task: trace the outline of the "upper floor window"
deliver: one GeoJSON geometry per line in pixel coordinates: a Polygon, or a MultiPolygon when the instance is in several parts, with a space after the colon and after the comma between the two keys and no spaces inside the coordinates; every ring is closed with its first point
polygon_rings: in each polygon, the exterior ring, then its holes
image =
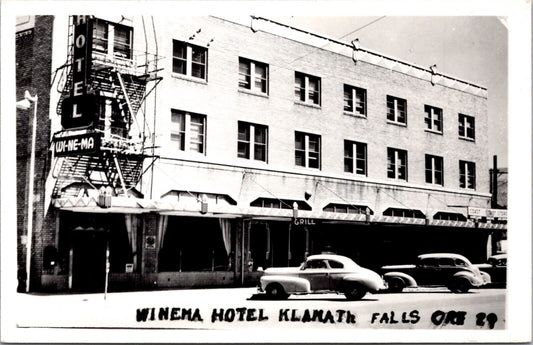
{"type": "Polygon", "coordinates": [[[425,118],[425,122],[428,130],[431,131],[435,132],[442,133],[442,109],[435,107],[427,105],[424,106],[426,115],[425,118]]]}
{"type": "Polygon", "coordinates": [[[443,185],[443,158],[438,156],[429,155],[425,154],[425,177],[426,183],[436,184],[443,185]]]}
{"type": "Polygon", "coordinates": [[[108,22],[100,19],[96,19],[93,28],[93,48],[95,52],[104,54],[108,56],[116,57],[126,59],[132,59],[132,38],[133,28],[124,25],[108,22]]]}
{"type": "Polygon", "coordinates": [[[387,160],[388,158],[387,177],[395,179],[403,180],[407,181],[407,151],[399,149],[391,148],[387,148],[387,160]]]}
{"type": "Polygon", "coordinates": [[[198,46],[175,40],[173,40],[173,50],[172,69],[173,73],[181,74],[187,76],[207,80],[207,49],[203,47],[198,46]]]}
{"type": "Polygon", "coordinates": [[[301,132],[295,132],[295,164],[298,166],[320,169],[321,160],[320,153],[321,149],[320,136],[301,132]]]}
{"type": "Polygon", "coordinates": [[[205,131],[206,115],[196,114],[179,110],[171,110],[171,126],[170,130],[171,134],[171,141],[177,144],[178,149],[182,151],[192,151],[201,153],[205,153],[205,131]]]}
{"type": "Polygon", "coordinates": [[[394,123],[406,125],[407,123],[407,100],[387,95],[387,120],[394,123]]]}
{"type": "Polygon", "coordinates": [[[347,172],[354,173],[366,176],[367,170],[367,144],[346,140],[344,142],[344,171],[347,172]]]}
{"type": "Polygon", "coordinates": [[[305,74],[299,72],[295,72],[295,96],[296,100],[309,104],[320,105],[320,87],[321,81],[319,77],[317,77],[305,74]]]}
{"type": "Polygon", "coordinates": [[[474,162],[465,161],[459,160],[459,184],[460,188],[472,189],[476,189],[476,168],[474,162]]]}
{"type": "Polygon", "coordinates": [[[268,129],[267,126],[238,121],[238,157],[266,162],[267,160],[267,133],[268,129]]]}
{"type": "Polygon", "coordinates": [[[351,86],[344,84],[344,111],[347,113],[364,116],[366,116],[366,90],[364,89],[351,86]]]}
{"type": "Polygon", "coordinates": [[[474,140],[475,138],[475,118],[472,116],[461,114],[458,115],[459,127],[459,137],[465,139],[469,139],[474,140]]]}
{"type": "Polygon", "coordinates": [[[245,89],[265,94],[268,94],[268,65],[263,63],[243,58],[239,58],[239,87],[245,89]]]}

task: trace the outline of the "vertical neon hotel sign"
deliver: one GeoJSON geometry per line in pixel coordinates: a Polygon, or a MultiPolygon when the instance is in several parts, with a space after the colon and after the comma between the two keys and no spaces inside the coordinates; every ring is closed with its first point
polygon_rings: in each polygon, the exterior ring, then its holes
{"type": "Polygon", "coordinates": [[[64,129],[84,128],[93,125],[97,114],[96,97],[90,88],[90,81],[92,62],[92,25],[91,16],[83,15],[73,16],[74,32],[73,58],[72,69],[72,88],[68,97],[63,100],[61,124],[64,129]]]}

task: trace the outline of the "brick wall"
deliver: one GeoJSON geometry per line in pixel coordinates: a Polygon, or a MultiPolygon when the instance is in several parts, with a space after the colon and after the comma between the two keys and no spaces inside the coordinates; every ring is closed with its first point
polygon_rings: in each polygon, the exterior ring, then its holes
{"type": "MultiPolygon", "coordinates": [[[[488,149],[487,98],[438,84],[434,86],[427,80],[363,61],[354,63],[350,56],[339,54],[260,31],[254,33],[250,28],[215,18],[199,17],[184,17],[179,22],[158,17],[157,26],[159,54],[166,57],[161,64],[163,79],[157,90],[156,145],[161,148],[156,154],[166,157],[254,169],[256,179],[264,172],[263,186],[280,198],[296,190],[300,200],[305,189],[313,190],[317,178],[328,178],[328,187],[343,198],[351,201],[364,200],[380,213],[388,207],[414,208],[423,210],[430,218],[436,211],[465,212],[466,208],[448,209],[446,205],[466,205],[489,208],[488,149]],[[207,115],[205,154],[180,151],[170,139],[171,108],[207,115]],[[208,47],[208,82],[196,81],[172,73],[172,40],[177,40],[208,47]],[[268,163],[237,158],[237,126],[239,120],[268,126],[268,163]],[[269,93],[267,97],[254,95],[239,89],[239,56],[269,64],[269,93]],[[321,135],[321,170],[295,166],[294,130],[321,135]],[[321,77],[321,107],[314,107],[298,104],[294,98],[294,71],[321,77]],[[344,139],[366,143],[368,152],[368,174],[364,176],[344,172],[344,139]],[[344,83],[367,89],[367,116],[363,118],[343,114],[343,89],[344,83]],[[387,146],[408,151],[408,181],[396,181],[387,177],[387,146]],[[407,127],[387,123],[387,94],[407,100],[407,127]],[[444,157],[444,186],[427,184],[425,180],[425,154],[444,157]],[[459,187],[459,160],[476,162],[476,190],[467,190],[459,187]],[[441,134],[426,131],[424,105],[443,108],[443,129],[441,134]],[[476,141],[458,139],[458,113],[475,117],[476,141]],[[267,171],[275,171],[299,174],[305,182],[295,182],[293,178],[279,177],[267,171]],[[193,40],[188,39],[200,29],[193,40]],[[379,189],[387,192],[382,195],[378,194],[379,189]]],[[[167,173],[156,176],[153,188],[155,199],[172,189],[193,188],[201,179],[206,192],[216,186],[228,185],[228,174],[216,171],[196,169],[192,175],[181,167],[167,168],[167,173]]],[[[240,191],[239,205],[249,206],[248,196],[255,198],[266,191],[255,185],[248,195],[240,191]]],[[[319,192],[324,199],[340,199],[330,192],[319,192]]],[[[241,170],[236,169],[235,180],[242,181],[241,170]]]]}
{"type": "Polygon", "coordinates": [[[177,21],[158,20],[159,45],[160,55],[172,57],[172,38],[204,46],[211,38],[215,38],[208,48],[208,83],[194,82],[172,75],[172,59],[164,59],[164,80],[158,90],[157,130],[163,156],[221,162],[237,165],[323,174],[334,174],[349,178],[354,176],[343,171],[343,140],[347,139],[368,143],[368,179],[387,181],[387,146],[408,150],[408,183],[425,186],[425,154],[444,156],[444,188],[459,190],[459,160],[476,161],[477,179],[477,192],[485,193],[489,192],[487,137],[487,111],[485,98],[440,85],[432,86],[430,82],[376,65],[361,61],[356,64],[348,57],[262,32],[253,33],[249,27],[237,25],[214,18],[187,18],[177,21]],[[190,154],[178,151],[169,140],[170,108],[185,110],[207,115],[207,140],[206,155],[190,154]],[[269,162],[265,164],[237,158],[237,120],[269,125],[269,162]],[[245,57],[269,64],[269,94],[266,98],[238,91],[238,57],[245,57]],[[294,166],[294,130],[322,135],[322,166],[320,171],[294,166]],[[318,108],[300,105],[294,102],[294,71],[307,73],[320,77],[322,84],[322,105],[318,108]],[[360,118],[343,114],[343,87],[344,83],[367,89],[367,118],[360,118]],[[407,128],[386,123],[386,95],[393,95],[407,100],[408,120],[407,128]],[[425,131],[424,104],[443,108],[443,135],[425,131]],[[475,116],[476,140],[472,142],[458,139],[458,113],[475,116]],[[192,40],[188,39],[199,27],[203,30],[192,40]]]}
{"type": "MultiPolygon", "coordinates": [[[[16,41],[16,90],[17,100],[23,99],[26,89],[33,96],[38,96],[34,178],[33,232],[32,255],[31,289],[39,285],[42,268],[42,256],[45,245],[55,245],[55,226],[53,220],[44,227],[44,197],[45,183],[50,167],[49,150],[50,132],[49,109],[49,99],[50,95],[53,16],[35,16],[35,27],[30,31],[18,34],[16,41]]],[[[27,233],[27,208],[32,132],[32,118],[34,110],[33,106],[28,110],[17,110],[17,177],[17,228],[18,268],[25,268],[25,247],[21,242],[21,236],[27,233]]]]}

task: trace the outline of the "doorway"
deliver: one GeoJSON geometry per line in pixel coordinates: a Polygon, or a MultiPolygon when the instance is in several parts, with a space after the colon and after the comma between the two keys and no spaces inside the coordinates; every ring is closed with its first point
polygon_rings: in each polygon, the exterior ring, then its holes
{"type": "Polygon", "coordinates": [[[80,292],[104,292],[106,268],[106,233],[102,230],[75,230],[72,231],[72,290],[80,292]]]}

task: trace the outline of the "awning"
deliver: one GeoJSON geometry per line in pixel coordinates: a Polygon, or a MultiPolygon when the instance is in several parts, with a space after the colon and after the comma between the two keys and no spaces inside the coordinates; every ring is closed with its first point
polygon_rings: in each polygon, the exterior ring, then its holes
{"type": "Polygon", "coordinates": [[[98,197],[86,196],[80,197],[58,198],[52,200],[52,205],[60,210],[69,211],[91,213],[112,213],[137,214],[151,212],[155,209],[149,208],[143,207],[141,200],[137,198],[115,197],[111,197],[111,206],[105,208],[98,206],[98,197]]]}

